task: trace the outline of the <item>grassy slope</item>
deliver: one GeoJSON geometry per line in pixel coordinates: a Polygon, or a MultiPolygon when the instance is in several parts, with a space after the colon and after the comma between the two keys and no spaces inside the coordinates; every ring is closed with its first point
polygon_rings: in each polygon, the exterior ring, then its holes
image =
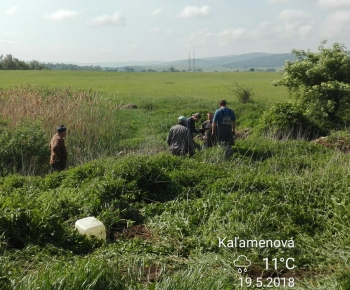
{"type": "MultiPolygon", "coordinates": [[[[12,283],[19,289],[82,289],[82,285],[95,289],[232,289],[234,284],[239,290],[239,276],[232,262],[240,254],[244,254],[254,262],[249,270],[250,276],[275,275],[272,270],[264,271],[263,258],[295,257],[295,270],[285,272],[284,266],[278,274],[284,277],[293,276],[298,278],[296,289],[347,289],[349,234],[348,218],[349,156],[300,141],[277,142],[260,138],[251,137],[236,143],[233,162],[224,161],[219,150],[215,149],[200,153],[194,159],[186,160],[174,158],[166,154],[154,156],[140,155],[110,158],[73,168],[63,173],[44,177],[27,177],[11,176],[0,179],[2,213],[0,221],[4,232],[0,239],[1,258],[0,269],[0,285],[4,289],[12,283]],[[108,226],[109,242],[101,245],[82,240],[72,229],[75,220],[86,215],[95,215],[108,226]],[[295,239],[295,249],[225,249],[218,246],[218,237],[256,239],[295,239]],[[153,284],[159,274],[162,282],[153,284]]],[[[148,74],[69,72],[0,72],[2,83],[8,87],[29,83],[33,86],[82,88],[100,91],[102,96],[118,103],[134,102],[145,106],[151,102],[155,109],[122,112],[124,120],[128,118],[141,128],[133,138],[147,140],[147,124],[158,124],[159,137],[164,136],[178,114],[216,109],[217,100],[225,96],[238,109],[237,116],[245,109],[235,102],[231,90],[235,82],[253,89],[259,105],[288,99],[285,89],[271,87],[271,81],[280,78],[279,74],[260,73],[198,74],[166,73],[148,74]]],[[[255,116],[250,108],[246,114],[255,116]]]]}
{"type": "Polygon", "coordinates": [[[111,283],[110,289],[129,289],[116,287],[116,281],[123,275],[123,283],[132,289],[140,289],[136,281],[152,282],[161,274],[161,281],[156,289],[231,289],[232,285],[239,285],[239,275],[233,261],[243,254],[253,261],[248,273],[253,277],[275,275],[271,263],[269,270],[264,270],[264,258],[293,258],[295,269],[289,270],[284,266],[279,266],[278,275],[284,278],[294,277],[299,289],[330,289],[347,279],[349,237],[348,212],[345,206],[350,200],[346,192],[349,185],[349,157],[299,140],[280,143],[261,139],[240,140],[235,147],[235,155],[232,162],[225,162],[217,150],[210,150],[197,155],[195,159],[183,160],[166,154],[155,156],[134,155],[96,161],[60,174],[50,175],[44,178],[29,178],[10,176],[1,180],[0,186],[3,192],[1,203],[7,210],[2,213],[2,228],[7,228],[2,240],[2,275],[25,289],[32,289],[45,284],[70,285],[70,289],[79,289],[82,283],[111,283]],[[89,244],[74,234],[73,225],[76,219],[91,215],[96,216],[106,224],[110,238],[104,245],[89,244]],[[295,248],[231,248],[219,247],[218,238],[294,240],[295,248]],[[103,277],[86,275],[96,267],[103,277]],[[67,278],[71,270],[76,274],[67,278]]]}

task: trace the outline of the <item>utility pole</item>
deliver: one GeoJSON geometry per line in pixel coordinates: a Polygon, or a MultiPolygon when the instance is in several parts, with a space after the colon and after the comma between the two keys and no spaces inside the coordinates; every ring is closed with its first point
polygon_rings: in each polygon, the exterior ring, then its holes
{"type": "Polygon", "coordinates": [[[195,72],[195,53],[193,50],[193,72],[195,72]]]}
{"type": "Polygon", "coordinates": [[[190,51],[189,54],[189,68],[188,70],[190,73],[191,69],[191,62],[190,51]]]}

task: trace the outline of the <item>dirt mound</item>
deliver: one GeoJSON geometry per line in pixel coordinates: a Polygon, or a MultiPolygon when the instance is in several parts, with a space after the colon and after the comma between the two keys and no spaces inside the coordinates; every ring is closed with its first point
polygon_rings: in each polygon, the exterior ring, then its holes
{"type": "Polygon", "coordinates": [[[139,107],[135,104],[125,104],[127,105],[123,105],[119,108],[124,109],[136,109],[139,107]]]}
{"type": "Polygon", "coordinates": [[[151,239],[152,235],[150,230],[146,227],[147,226],[142,224],[140,225],[136,225],[130,228],[126,229],[125,228],[122,232],[118,232],[114,234],[114,238],[117,239],[123,238],[126,239],[139,238],[144,240],[148,240],[151,239]]]}
{"type": "Polygon", "coordinates": [[[311,142],[322,145],[323,146],[329,148],[335,149],[340,151],[344,153],[350,153],[350,138],[348,137],[343,137],[337,136],[339,137],[321,137],[315,140],[311,141],[311,142]]]}

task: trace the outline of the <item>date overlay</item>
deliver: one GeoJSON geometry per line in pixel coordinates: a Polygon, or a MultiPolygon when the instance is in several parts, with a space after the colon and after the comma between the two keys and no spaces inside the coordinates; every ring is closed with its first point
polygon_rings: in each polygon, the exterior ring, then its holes
{"type": "MultiPolygon", "coordinates": [[[[295,278],[291,276],[285,277],[249,277],[249,268],[252,264],[252,262],[246,255],[240,255],[233,261],[234,265],[237,269],[237,272],[241,274],[238,282],[240,287],[245,288],[279,288],[290,289],[296,286],[295,278]]],[[[226,238],[220,239],[219,237],[219,247],[234,248],[269,248],[267,247],[276,248],[295,248],[293,237],[287,240],[243,240],[236,237],[231,240],[226,238]]],[[[295,258],[286,256],[284,257],[263,257],[259,265],[263,264],[266,271],[279,272],[283,270],[293,271],[295,268],[295,258]]]]}
{"type": "Polygon", "coordinates": [[[242,277],[240,278],[239,279],[241,288],[242,287],[263,288],[293,288],[295,285],[295,281],[293,277],[283,278],[285,277],[273,277],[275,278],[269,277],[265,278],[265,279],[261,277],[252,278],[248,277],[242,277]]]}

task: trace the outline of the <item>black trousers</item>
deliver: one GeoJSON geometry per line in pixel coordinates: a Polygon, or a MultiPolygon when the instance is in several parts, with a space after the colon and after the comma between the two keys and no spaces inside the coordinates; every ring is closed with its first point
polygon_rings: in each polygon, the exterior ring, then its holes
{"type": "Polygon", "coordinates": [[[57,163],[54,163],[50,165],[51,167],[51,172],[60,171],[61,171],[65,169],[65,165],[60,162],[55,162],[57,163]]]}
{"type": "Polygon", "coordinates": [[[181,156],[186,156],[188,155],[193,156],[194,154],[194,152],[188,152],[180,150],[172,149],[171,150],[172,155],[181,156]]]}

